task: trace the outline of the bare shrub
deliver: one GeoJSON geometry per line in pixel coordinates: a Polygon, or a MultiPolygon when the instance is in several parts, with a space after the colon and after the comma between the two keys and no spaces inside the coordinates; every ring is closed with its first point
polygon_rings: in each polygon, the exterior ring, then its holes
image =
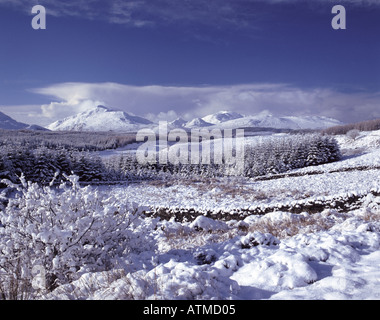
{"type": "Polygon", "coordinates": [[[374,212],[376,213],[369,211],[365,211],[361,217],[364,221],[369,222],[380,222],[380,212],[374,212]]]}
{"type": "Polygon", "coordinates": [[[294,236],[300,233],[308,233],[331,229],[330,228],[334,225],[334,222],[329,219],[325,216],[321,214],[315,214],[313,215],[305,216],[301,215],[297,216],[293,216],[293,218],[287,218],[279,220],[264,219],[260,219],[256,222],[250,225],[248,229],[248,232],[258,231],[262,233],[269,233],[278,238],[285,238],[294,236]]]}
{"type": "Polygon", "coordinates": [[[346,133],[346,136],[355,141],[358,136],[360,135],[360,131],[356,129],[353,129],[351,130],[346,133]]]}

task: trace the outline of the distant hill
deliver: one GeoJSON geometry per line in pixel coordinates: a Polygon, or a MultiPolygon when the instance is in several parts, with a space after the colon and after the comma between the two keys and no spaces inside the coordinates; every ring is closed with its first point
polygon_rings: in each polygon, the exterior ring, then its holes
{"type": "Polygon", "coordinates": [[[24,123],[19,122],[15,120],[7,115],[1,112],[0,113],[0,129],[11,130],[16,130],[25,129],[30,126],[29,125],[24,123]]]}

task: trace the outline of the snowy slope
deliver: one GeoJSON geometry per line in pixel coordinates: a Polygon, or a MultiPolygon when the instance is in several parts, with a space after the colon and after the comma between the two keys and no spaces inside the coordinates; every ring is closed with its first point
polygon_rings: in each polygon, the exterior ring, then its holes
{"type": "Polygon", "coordinates": [[[50,124],[47,128],[54,131],[131,131],[135,131],[152,123],[149,120],[136,116],[127,113],[122,111],[113,110],[103,106],[98,106],[95,108],[50,124]]]}
{"type": "Polygon", "coordinates": [[[29,125],[24,123],[19,122],[13,119],[5,114],[1,112],[0,113],[0,129],[12,130],[16,130],[23,129],[27,128],[29,125]]]}

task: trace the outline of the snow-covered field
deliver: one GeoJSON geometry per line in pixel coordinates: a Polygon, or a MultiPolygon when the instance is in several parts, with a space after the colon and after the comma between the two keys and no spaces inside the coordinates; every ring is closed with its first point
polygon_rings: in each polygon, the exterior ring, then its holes
{"type": "Polygon", "coordinates": [[[209,210],[221,210],[226,211],[268,205],[290,203],[296,201],[314,201],[328,198],[332,199],[349,194],[360,195],[359,206],[342,212],[329,208],[315,214],[275,211],[262,216],[252,215],[240,220],[218,221],[200,215],[195,220],[178,222],[173,219],[167,221],[150,217],[144,218],[157,245],[141,253],[130,253],[122,262],[123,268],[105,272],[86,273],[72,283],[60,286],[48,295],[46,299],[69,299],[73,298],[98,299],[380,299],[380,197],[370,192],[380,190],[380,162],[380,131],[363,133],[354,142],[346,137],[337,137],[345,155],[344,159],[335,163],[295,170],[301,176],[275,178],[268,180],[228,178],[209,181],[184,181],[148,182],[123,186],[101,187],[99,192],[111,193],[122,199],[127,198],[138,205],[153,208],[186,208],[205,212],[209,210]]]}

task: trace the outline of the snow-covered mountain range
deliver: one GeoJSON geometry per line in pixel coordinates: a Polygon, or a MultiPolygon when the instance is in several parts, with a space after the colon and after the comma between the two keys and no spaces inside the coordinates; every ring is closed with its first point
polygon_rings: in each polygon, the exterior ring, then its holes
{"type": "MultiPolygon", "coordinates": [[[[250,116],[245,116],[235,112],[225,111],[221,111],[216,113],[208,115],[202,118],[197,118],[187,121],[180,118],[168,123],[168,129],[181,128],[187,129],[198,128],[213,128],[228,129],[256,127],[283,129],[321,129],[342,124],[340,121],[322,116],[291,116],[277,117],[266,111],[250,116]]],[[[50,124],[47,128],[51,130],[58,131],[119,131],[132,132],[144,128],[155,128],[158,124],[141,117],[136,116],[122,111],[115,110],[102,106],[98,106],[95,108],[50,124]]]]}
{"type": "MultiPolygon", "coordinates": [[[[216,128],[225,129],[248,128],[302,129],[320,129],[343,124],[338,120],[321,116],[285,116],[281,117],[275,116],[268,111],[264,111],[258,114],[246,116],[235,112],[227,111],[222,111],[200,118],[196,118],[189,121],[179,118],[168,123],[168,129],[181,128],[188,130],[195,128],[207,128],[211,129],[216,128]]],[[[108,131],[135,132],[143,128],[149,128],[153,129],[157,128],[158,123],[154,123],[147,119],[123,111],[111,109],[104,106],[98,106],[94,108],[55,122],[47,126],[46,128],[53,131],[108,131]]],[[[19,122],[0,112],[0,129],[11,129],[18,130],[22,129],[37,130],[43,130],[44,128],[19,122]]]]}

